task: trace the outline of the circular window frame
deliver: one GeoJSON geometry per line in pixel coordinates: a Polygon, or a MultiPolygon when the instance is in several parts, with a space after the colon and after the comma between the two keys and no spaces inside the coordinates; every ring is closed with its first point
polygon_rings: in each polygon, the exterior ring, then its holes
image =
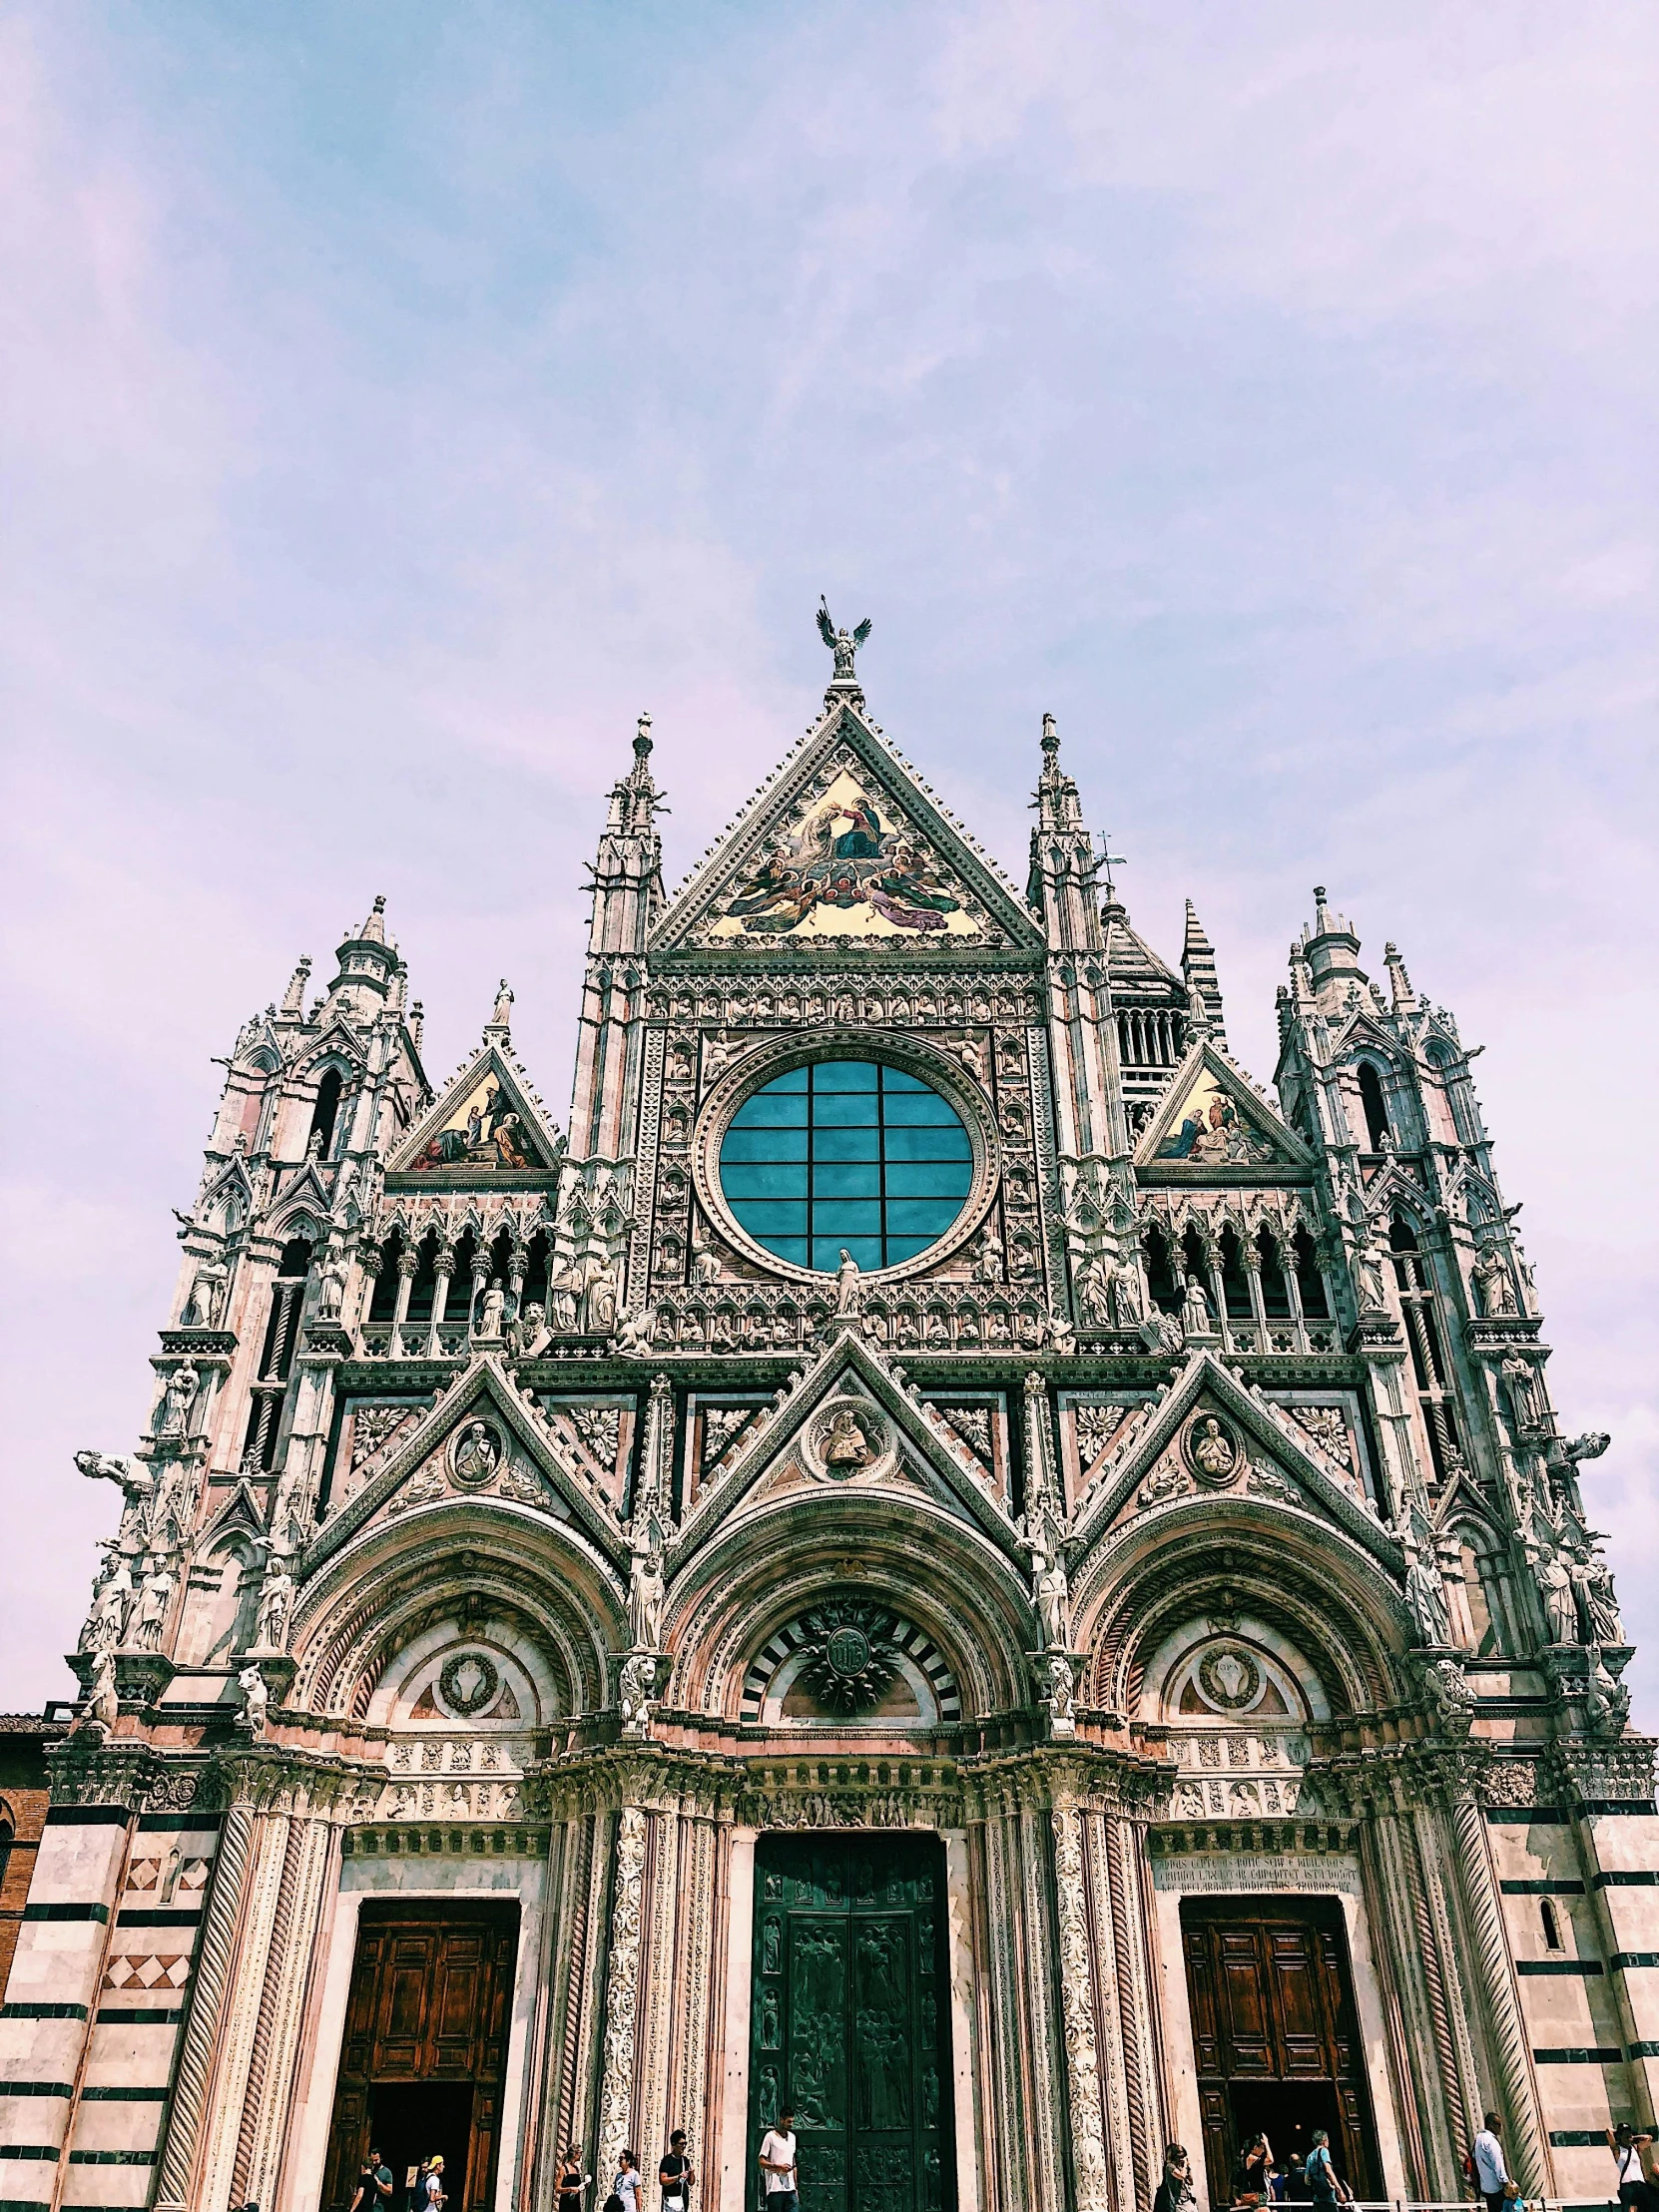
{"type": "Polygon", "coordinates": [[[771,1252],[741,1227],[726,1201],[719,1174],[721,1148],[737,1111],[757,1090],[802,1066],[836,1060],[883,1062],[927,1085],[947,1100],[967,1130],[972,1156],[971,1184],[954,1223],[921,1254],[883,1269],[867,1271],[863,1280],[884,1285],[918,1277],[961,1249],[983,1225],[1001,1180],[1002,1152],[989,1101],[958,1065],[943,1053],[908,1036],[872,1029],[834,1035],[821,1032],[811,1040],[779,1039],[751,1052],[722,1074],[699,1109],[691,1146],[693,1183],[700,1206],[734,1250],[770,1275],[805,1286],[831,1287],[834,1273],[802,1267],[771,1252]]]}

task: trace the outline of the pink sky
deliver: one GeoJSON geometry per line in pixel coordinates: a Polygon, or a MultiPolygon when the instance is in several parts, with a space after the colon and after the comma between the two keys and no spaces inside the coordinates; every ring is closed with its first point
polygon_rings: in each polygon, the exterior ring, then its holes
{"type": "MultiPolygon", "coordinates": [[[[1020,876],[1040,713],[1051,709],[1138,925],[1171,957],[1190,893],[1216,942],[1234,1047],[1259,1080],[1272,1077],[1272,992],[1316,879],[1460,1022],[1544,1302],[1562,1422],[1615,1433],[1587,1483],[1634,1631],[1659,1652],[1655,1502],[1652,932],[1657,20],[1649,7],[959,7],[439,9],[366,3],[350,10],[16,6],[0,25],[0,248],[7,874],[5,1472],[11,1508],[0,1703],[23,1709],[69,1690],[64,1665],[116,1497],[74,1473],[75,1447],[132,1448],[219,1074],[240,1023],[386,890],[440,1080],[473,1042],[503,971],[516,987],[515,1040],[556,1111],[568,1096],[584,861],[641,707],[655,716],[675,872],[688,866],[808,722],[826,674],[812,610],[876,622],[863,664],[873,712],[985,843],[1020,876]]],[[[1644,1648],[1632,1677],[1651,1725],[1659,1662],[1644,1648]]]]}

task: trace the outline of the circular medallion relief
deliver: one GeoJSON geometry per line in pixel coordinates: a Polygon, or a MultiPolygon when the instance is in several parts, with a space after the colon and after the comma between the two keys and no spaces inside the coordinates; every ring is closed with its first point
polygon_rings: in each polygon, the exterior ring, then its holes
{"type": "Polygon", "coordinates": [[[494,1663],[481,1652],[467,1651],[451,1655],[445,1662],[438,1677],[438,1691],[445,1705],[458,1717],[469,1718],[481,1712],[494,1702],[500,1690],[500,1678],[494,1663]]]}
{"type": "Polygon", "coordinates": [[[854,1603],[824,1606],[803,1619],[808,1648],[801,1678],[821,1706],[837,1713],[854,1714],[878,1706],[898,1672],[893,1617],[873,1607],[854,1603]]]}
{"type": "Polygon", "coordinates": [[[837,1399],[823,1408],[809,1427],[806,1439],[807,1458],[815,1471],[833,1480],[844,1480],[876,1469],[889,1459],[894,1448],[893,1431],[884,1413],[864,1400],[837,1399]]]}
{"type": "Polygon", "coordinates": [[[479,1489],[488,1485],[500,1470],[503,1459],[503,1445],[500,1433],[493,1423],[482,1419],[473,1419],[462,1424],[456,1432],[451,1446],[450,1467],[453,1480],[463,1488],[479,1489]]]}
{"type": "Polygon", "coordinates": [[[1214,1707],[1225,1712],[1241,1712],[1255,1705],[1262,1695],[1263,1679],[1261,1668],[1249,1652],[1237,1646],[1225,1646],[1203,1656],[1196,1671],[1196,1681],[1201,1695],[1214,1707]]]}
{"type": "Polygon", "coordinates": [[[1184,1436],[1184,1452],[1191,1469],[1201,1482],[1220,1487],[1232,1482],[1243,1469],[1243,1456],[1236,1434],[1229,1424],[1213,1414],[1200,1414],[1189,1425],[1184,1436]]]}

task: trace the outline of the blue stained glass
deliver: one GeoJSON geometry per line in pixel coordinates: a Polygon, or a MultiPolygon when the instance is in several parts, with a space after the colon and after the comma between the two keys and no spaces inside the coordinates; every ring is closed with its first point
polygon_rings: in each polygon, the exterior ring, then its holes
{"type": "Polygon", "coordinates": [[[750,1236],[785,1262],[831,1274],[844,1247],[866,1272],[896,1265],[924,1253],[957,1219],[972,1182],[972,1147],[962,1119],[944,1096],[919,1079],[872,1060],[830,1059],[795,1070],[752,1095],[733,1118],[721,1149],[721,1182],[734,1216],[750,1236]]]}

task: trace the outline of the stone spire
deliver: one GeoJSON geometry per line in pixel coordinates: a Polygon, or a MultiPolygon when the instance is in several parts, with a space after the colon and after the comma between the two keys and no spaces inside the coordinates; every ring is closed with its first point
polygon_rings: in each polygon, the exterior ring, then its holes
{"type": "Polygon", "coordinates": [[[1225,1046],[1226,1040],[1222,998],[1213,946],[1199,919],[1192,899],[1187,899],[1185,909],[1185,931],[1181,965],[1189,1002],[1189,1024],[1196,1029],[1201,1023],[1220,1045],[1225,1046]]]}
{"type": "Polygon", "coordinates": [[[1361,940],[1346,916],[1331,911],[1325,886],[1315,886],[1316,915],[1312,930],[1305,926],[1293,950],[1293,961],[1299,958],[1306,965],[1315,998],[1327,1017],[1341,1015],[1351,1003],[1358,1003],[1368,977],[1357,961],[1361,940]]]}
{"type": "Polygon", "coordinates": [[[329,989],[329,999],[346,1012],[370,1019],[385,1005],[393,978],[401,965],[394,940],[388,936],[384,923],[385,895],[377,893],[368,916],[354,932],[349,931],[335,953],[339,967],[329,989]]]}
{"type": "Polygon", "coordinates": [[[1389,979],[1391,996],[1391,1010],[1397,1014],[1415,1011],[1418,1003],[1402,960],[1394,943],[1390,940],[1384,944],[1384,962],[1389,979]]]}
{"type": "Polygon", "coordinates": [[[633,743],[634,767],[611,791],[607,819],[592,868],[592,912],[572,1107],[570,1146],[573,1157],[620,1157],[638,1075],[630,1051],[619,1047],[644,1009],[643,979],[633,972],[633,964],[646,950],[651,928],[664,900],[661,837],[655,818],[666,809],[651,772],[651,716],[641,713],[633,743]]]}
{"type": "Polygon", "coordinates": [[[1038,817],[1031,834],[1026,901],[1044,922],[1051,951],[1102,948],[1105,941],[1095,888],[1098,865],[1090,832],[1084,825],[1076,783],[1059,766],[1059,739],[1053,714],[1042,715],[1042,768],[1032,804],[1038,817]]]}

